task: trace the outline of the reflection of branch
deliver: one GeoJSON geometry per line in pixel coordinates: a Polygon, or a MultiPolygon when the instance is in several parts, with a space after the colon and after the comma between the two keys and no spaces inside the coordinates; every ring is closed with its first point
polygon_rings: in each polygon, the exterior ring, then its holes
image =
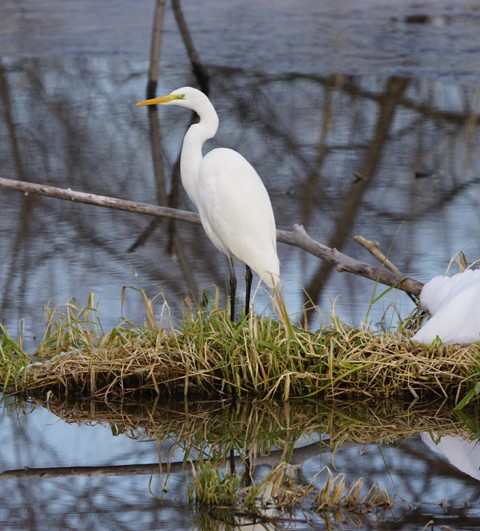
{"type": "MultiPolygon", "coordinates": [[[[3,292],[0,296],[1,300],[0,308],[3,312],[11,303],[12,294],[11,286],[16,272],[20,253],[22,249],[22,243],[24,236],[28,231],[29,220],[31,219],[31,203],[26,197],[23,202],[23,208],[18,211],[18,221],[16,231],[14,237],[14,241],[10,244],[8,256],[4,256],[3,265],[5,282],[3,292]]],[[[0,63],[0,99],[3,104],[5,120],[10,140],[12,155],[17,175],[24,179],[28,178],[22,156],[22,148],[23,143],[19,137],[17,129],[17,124],[13,115],[13,107],[10,95],[10,89],[5,70],[0,63]]],[[[22,282],[20,290],[15,293],[16,301],[22,300],[29,291],[28,284],[28,280],[22,282]]],[[[24,262],[25,267],[28,264],[24,262]]]]}
{"type": "MultiPolygon", "coordinates": [[[[41,479],[50,478],[75,477],[99,477],[163,473],[168,474],[181,472],[189,469],[189,464],[199,462],[190,459],[186,462],[180,461],[157,463],[108,466],[78,466],[42,468],[28,467],[0,472],[0,480],[29,477],[41,479]]],[[[289,460],[290,463],[299,465],[308,459],[319,455],[321,447],[317,441],[308,445],[293,449],[292,455],[289,460]]],[[[283,449],[274,449],[267,455],[255,457],[255,467],[267,465],[277,466],[283,455],[283,449]]],[[[243,458],[235,455],[234,460],[239,466],[243,465],[243,458]]]]}
{"type": "Polygon", "coordinates": [[[320,132],[316,148],[316,156],[314,164],[310,167],[305,184],[306,192],[306,199],[303,211],[303,224],[308,226],[311,220],[315,199],[315,195],[314,191],[318,183],[328,152],[328,136],[332,127],[332,116],[333,112],[332,97],[332,88],[328,86],[325,87],[324,106],[322,116],[323,116],[320,127],[320,132]]]}
{"type": "MultiPolygon", "coordinates": [[[[434,100],[429,97],[426,103],[415,98],[410,98],[402,94],[399,99],[399,105],[410,110],[419,115],[433,120],[442,126],[446,124],[465,125],[468,117],[471,124],[480,122],[480,116],[471,109],[464,111],[447,110],[435,108],[432,104],[434,100]]],[[[359,99],[364,99],[380,103],[384,96],[375,91],[369,90],[357,82],[357,76],[320,76],[308,74],[301,74],[295,73],[295,80],[307,80],[317,82],[326,87],[338,88],[339,80],[341,80],[341,87],[343,92],[359,99]]],[[[273,79],[273,81],[291,80],[292,76],[281,75],[273,79]]],[[[239,71],[244,72],[240,69],[236,69],[235,72],[239,71]]]]}
{"type": "MultiPolygon", "coordinates": [[[[293,231],[277,230],[277,241],[298,247],[313,255],[326,261],[335,266],[339,272],[349,272],[399,289],[418,296],[423,285],[418,281],[396,275],[384,269],[380,269],[347,256],[336,249],[328,247],[312,239],[301,225],[295,225],[293,231]]],[[[34,193],[71,201],[112,208],[120,210],[174,219],[180,221],[201,224],[198,214],[192,212],[115,198],[80,192],[54,187],[0,178],[0,185],[6,188],[24,192],[25,194],[34,193]]]]}
{"type": "Polygon", "coordinates": [[[426,198],[423,202],[423,208],[414,214],[406,212],[397,213],[388,210],[382,205],[370,203],[366,201],[364,202],[366,209],[379,216],[388,220],[397,223],[408,221],[419,221],[426,216],[430,216],[434,213],[442,211],[445,207],[454,203],[460,195],[470,190],[472,193],[476,193],[476,188],[480,182],[480,176],[473,176],[472,178],[461,182],[455,183],[454,186],[448,187],[444,186],[441,190],[436,190],[435,195],[430,198],[426,198]]]}
{"type": "MultiPolygon", "coordinates": [[[[124,465],[112,466],[81,466],[63,467],[37,468],[25,467],[21,469],[10,470],[6,470],[0,473],[0,480],[16,478],[32,477],[42,479],[48,478],[75,477],[83,476],[87,477],[114,476],[137,474],[145,474],[156,473],[160,471],[162,465],[158,463],[153,463],[149,464],[124,465]]],[[[173,463],[168,465],[171,471],[172,465],[180,465],[185,466],[183,462],[173,463]]]]}
{"type": "MultiPolygon", "coordinates": [[[[330,246],[334,248],[340,247],[350,233],[363,197],[373,182],[383,151],[394,116],[400,100],[408,85],[408,79],[392,77],[389,80],[379,108],[374,135],[367,150],[363,163],[358,173],[362,177],[353,181],[346,195],[342,213],[339,217],[333,234],[330,240],[330,246]]],[[[309,298],[316,301],[331,272],[332,261],[321,265],[306,289],[309,298]]]]}
{"type": "Polygon", "coordinates": [[[172,0],[172,6],[176,21],[190,60],[193,72],[203,92],[205,92],[208,96],[209,88],[209,77],[202,65],[196,51],[181,8],[179,0],[172,0]]]}
{"type": "Polygon", "coordinates": [[[150,61],[146,94],[146,98],[149,99],[155,97],[158,80],[159,67],[160,59],[161,43],[162,27],[164,15],[165,0],[157,0],[156,3],[154,18],[152,33],[150,57],[150,61]]]}
{"type": "Polygon", "coordinates": [[[16,123],[12,113],[13,108],[10,96],[10,91],[3,67],[0,64],[0,99],[2,99],[5,116],[5,120],[11,142],[12,157],[15,163],[15,167],[18,175],[25,177],[25,172],[20,149],[21,143],[18,137],[16,123]]]}

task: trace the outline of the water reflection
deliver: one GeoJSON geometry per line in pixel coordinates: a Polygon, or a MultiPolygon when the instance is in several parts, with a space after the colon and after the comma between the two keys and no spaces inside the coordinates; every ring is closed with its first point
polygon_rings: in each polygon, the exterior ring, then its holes
{"type": "MultiPolygon", "coordinates": [[[[330,468],[334,477],[344,474],[346,486],[364,477],[363,496],[374,483],[394,498],[393,509],[356,517],[344,508],[343,523],[369,525],[375,518],[376,524],[388,528],[392,525],[425,525],[431,517],[438,523],[447,517],[455,528],[455,522],[471,523],[480,516],[480,484],[453,462],[453,466],[428,447],[428,433],[433,435],[438,446],[455,438],[461,445],[475,445],[475,439],[462,421],[455,416],[447,405],[390,402],[334,403],[224,403],[118,404],[82,402],[76,403],[60,402],[52,397],[47,410],[31,404],[12,403],[1,420],[2,448],[0,487],[3,491],[2,527],[25,528],[35,521],[73,527],[88,517],[94,528],[108,521],[108,527],[128,525],[138,520],[138,529],[162,528],[173,517],[178,528],[191,528],[193,515],[187,512],[187,488],[193,481],[191,461],[196,468],[202,460],[212,460],[215,467],[228,468],[228,455],[233,448],[239,474],[246,474],[246,463],[253,484],[258,485],[280,466],[290,465],[287,484],[264,483],[264,496],[289,483],[290,489],[323,488],[330,468]],[[23,513],[15,512],[20,500],[25,509],[23,513]],[[448,499],[448,505],[441,510],[439,503],[448,499]]],[[[292,520],[318,522],[331,516],[313,511],[310,497],[288,515],[292,520]]],[[[457,459],[466,459],[465,448],[456,447],[457,459]]]]}
{"type": "MultiPolygon", "coordinates": [[[[356,232],[377,241],[403,272],[422,281],[444,270],[451,256],[461,250],[474,260],[479,254],[477,234],[479,228],[478,199],[478,96],[478,89],[423,79],[367,77],[248,74],[227,68],[211,68],[211,96],[221,116],[221,128],[212,146],[219,144],[239,149],[259,171],[270,193],[279,228],[289,229],[301,221],[313,237],[359,259],[371,260],[351,239],[356,232]]],[[[139,201],[162,202],[192,208],[173,175],[181,141],[190,117],[163,113],[159,123],[149,128],[146,115],[132,105],[144,91],[144,67],[125,61],[86,58],[48,61],[2,59],[0,71],[0,94],[3,104],[0,126],[0,152],[5,176],[139,201]],[[153,130],[157,136],[162,161],[152,170],[150,139],[153,130]]],[[[1,195],[2,245],[1,294],[2,320],[11,331],[23,317],[28,336],[40,335],[43,319],[41,308],[48,302],[64,302],[72,295],[85,302],[90,291],[96,292],[106,328],[119,319],[121,286],[133,284],[153,295],[163,290],[171,306],[178,310],[182,296],[226,285],[223,258],[215,252],[199,227],[161,224],[131,253],[127,252],[149,225],[149,220],[136,215],[3,191],[1,195]]],[[[292,316],[299,315],[305,299],[304,287],[320,309],[329,313],[333,299],[337,313],[347,322],[357,323],[364,318],[373,289],[372,282],[335,272],[301,251],[281,245],[279,251],[286,288],[287,306],[292,316]]],[[[166,91],[186,81],[180,74],[163,76],[160,91],[166,91]]],[[[143,313],[137,301],[128,301],[124,311],[133,320],[143,313]]],[[[412,306],[403,294],[392,295],[404,316],[412,306]]],[[[269,301],[261,291],[256,299],[257,311],[269,310],[269,301]]],[[[383,299],[374,310],[373,319],[378,319],[391,299],[383,299]]]]}
{"type": "MultiPolygon", "coordinates": [[[[423,281],[443,271],[451,256],[461,250],[471,259],[479,257],[478,160],[478,6],[460,2],[387,3],[374,0],[354,6],[344,0],[303,2],[300,10],[289,0],[275,3],[239,2],[182,3],[203,63],[210,65],[211,97],[222,118],[217,142],[240,150],[260,172],[270,192],[279,227],[287,229],[300,221],[315,238],[360,259],[371,259],[351,241],[356,232],[377,241],[404,273],[423,281]],[[393,78],[401,74],[433,77],[393,78]],[[326,76],[333,71],[357,75],[326,76]]],[[[361,473],[369,484],[375,481],[407,500],[375,527],[421,527],[429,521],[473,530],[478,522],[478,482],[426,448],[434,440],[437,451],[454,439],[456,448],[477,443],[449,409],[387,404],[372,406],[273,404],[263,407],[183,404],[118,407],[107,404],[62,404],[51,400],[51,412],[27,403],[1,410],[1,471],[18,469],[18,475],[2,476],[1,528],[133,528],[140,529],[191,528],[194,521],[185,504],[188,470],[180,463],[188,450],[194,459],[206,453],[220,459],[233,448],[241,471],[246,449],[254,450],[254,480],[259,481],[288,453],[288,462],[298,466],[297,486],[321,481],[315,474],[329,464],[355,481],[361,473]],[[24,466],[43,468],[38,476],[24,466]],[[159,460],[171,465],[159,472],[159,460]],[[445,514],[438,504],[448,498],[445,514]]],[[[164,202],[190,208],[173,171],[189,116],[165,115],[152,127],[132,104],[144,95],[147,50],[153,3],[124,1],[113,4],[83,1],[62,10],[49,0],[24,4],[1,3],[2,55],[0,62],[0,156],[2,176],[141,201],[164,202]],[[151,145],[162,146],[152,162],[151,145]]],[[[139,298],[128,296],[122,309],[121,288],[132,283],[152,296],[162,290],[178,316],[182,297],[225,285],[223,264],[198,227],[161,224],[149,233],[150,221],[139,216],[0,191],[0,322],[26,335],[32,351],[43,331],[45,304],[65,303],[73,294],[83,306],[90,292],[95,291],[105,329],[115,324],[122,312],[138,323],[145,314],[139,298]],[[144,243],[127,252],[146,233],[144,243]]],[[[330,312],[332,300],[341,319],[356,324],[365,318],[373,283],[335,272],[295,249],[279,246],[289,311],[293,318],[301,313],[305,285],[321,311],[330,312]]],[[[164,57],[159,91],[168,92],[192,79],[170,11],[166,12],[164,57]]],[[[402,316],[412,307],[403,294],[393,296],[402,316]]],[[[381,300],[370,315],[377,321],[390,299],[381,300]]],[[[257,311],[269,310],[268,298],[257,296],[257,311]]],[[[309,513],[308,518],[320,527],[322,517],[309,513]]]]}
{"type": "Polygon", "coordinates": [[[446,458],[455,468],[477,480],[480,480],[480,441],[476,439],[472,441],[468,441],[457,435],[448,435],[440,436],[435,433],[421,433],[422,440],[430,449],[446,458]]]}

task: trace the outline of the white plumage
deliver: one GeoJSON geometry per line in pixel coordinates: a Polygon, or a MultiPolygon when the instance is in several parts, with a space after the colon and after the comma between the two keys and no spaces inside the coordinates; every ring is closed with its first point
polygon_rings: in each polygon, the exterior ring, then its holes
{"type": "Polygon", "coordinates": [[[197,189],[198,193],[198,208],[206,233],[220,251],[237,259],[251,267],[271,289],[279,280],[279,262],[276,250],[276,228],[273,212],[268,194],[256,171],[239,153],[231,149],[218,148],[209,152],[202,161],[197,189]]]}
{"type": "Polygon", "coordinates": [[[466,270],[451,277],[439,275],[433,278],[424,285],[420,297],[421,305],[431,313],[431,317],[412,338],[414,341],[429,344],[438,336],[443,343],[450,343],[465,344],[480,341],[480,270],[466,270]]]}
{"type": "Polygon", "coordinates": [[[251,278],[248,282],[249,268],[253,269],[267,286],[274,288],[279,282],[279,261],[276,250],[276,227],[270,199],[263,183],[256,171],[242,155],[232,149],[222,148],[213,149],[203,157],[202,148],[204,143],[216,134],[219,125],[217,113],[207,96],[200,91],[190,87],[182,87],[165,96],[137,103],[137,105],[168,104],[189,108],[198,114],[200,121],[189,128],[184,138],[181,156],[181,171],[182,183],[188,195],[197,208],[206,233],[217,249],[228,256],[230,268],[231,302],[231,315],[233,320],[236,281],[232,263],[233,258],[245,263],[247,267],[247,287],[245,312],[248,313],[251,278]]]}

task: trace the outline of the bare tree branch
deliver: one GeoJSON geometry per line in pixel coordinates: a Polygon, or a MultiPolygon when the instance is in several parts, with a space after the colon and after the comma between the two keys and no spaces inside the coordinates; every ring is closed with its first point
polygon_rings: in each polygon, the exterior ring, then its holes
{"type": "Polygon", "coordinates": [[[180,468],[179,465],[185,466],[182,461],[181,463],[158,464],[160,463],[127,465],[107,466],[80,466],[58,467],[45,468],[25,467],[21,469],[7,470],[0,472],[0,480],[16,478],[25,478],[25,477],[42,479],[49,478],[78,477],[90,477],[131,475],[148,474],[158,473],[163,465],[166,469],[173,464],[175,468],[180,468]]]}
{"type": "Polygon", "coordinates": [[[200,224],[200,219],[197,213],[166,207],[153,205],[99,195],[75,191],[46,185],[42,185],[21,181],[0,178],[0,185],[6,188],[24,192],[25,195],[32,193],[70,201],[106,207],[131,212],[179,220],[187,222],[200,224]]]}
{"type": "MultiPolygon", "coordinates": [[[[277,230],[277,241],[297,247],[334,265],[339,272],[349,272],[418,296],[423,286],[421,282],[392,273],[385,268],[378,268],[350,257],[333,248],[328,247],[311,238],[301,225],[295,225],[293,231],[277,230]]],[[[193,212],[104,196],[26,182],[0,178],[0,186],[28,194],[32,193],[77,202],[159,217],[168,218],[186,222],[200,224],[199,215],[193,212]]]]}
{"type": "Polygon", "coordinates": [[[277,241],[284,243],[300,248],[334,265],[339,272],[349,272],[398,289],[417,296],[420,294],[423,284],[417,280],[405,277],[391,272],[384,268],[378,268],[350,257],[333,248],[324,245],[311,238],[306,232],[303,226],[299,225],[295,225],[292,232],[277,230],[277,241]]]}

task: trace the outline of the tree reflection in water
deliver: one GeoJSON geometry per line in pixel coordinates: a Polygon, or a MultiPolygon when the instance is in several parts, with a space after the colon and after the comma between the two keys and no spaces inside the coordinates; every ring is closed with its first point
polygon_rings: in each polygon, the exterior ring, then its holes
{"type": "MultiPolygon", "coordinates": [[[[478,518],[480,486],[477,481],[450,465],[422,442],[429,432],[438,441],[456,435],[457,440],[474,443],[470,432],[445,403],[416,404],[387,401],[312,403],[288,402],[281,404],[181,403],[133,403],[121,405],[90,402],[61,402],[54,399],[48,405],[50,412],[24,404],[11,404],[11,417],[2,417],[2,456],[0,486],[5,490],[1,526],[29,528],[37,521],[45,525],[67,528],[88,521],[94,527],[130,527],[134,521],[139,529],[159,528],[174,517],[177,528],[191,528],[193,516],[187,506],[187,487],[192,481],[192,465],[199,475],[202,461],[207,460],[224,471],[231,448],[235,452],[238,471],[241,475],[248,455],[252,485],[260,486],[264,496],[281,494],[283,489],[313,489],[312,494],[295,505],[272,511],[271,499],[266,511],[271,517],[318,523],[333,516],[328,511],[316,514],[311,505],[316,489],[323,489],[329,467],[334,477],[344,474],[346,486],[363,477],[362,497],[375,483],[394,500],[392,509],[380,508],[362,515],[347,509],[333,511],[346,524],[367,525],[372,522],[385,526],[423,526],[432,518],[437,523],[450,518],[450,525],[470,525],[478,518]],[[272,471],[290,465],[283,482],[275,480],[272,471]],[[21,423],[15,417],[24,407],[28,410],[21,423]]],[[[206,515],[211,513],[200,510],[197,516],[206,515]]],[[[220,510],[217,517],[227,518],[220,510]]]]}
{"type": "MultiPolygon", "coordinates": [[[[211,68],[211,97],[223,118],[217,141],[240,150],[257,167],[271,195],[279,228],[289,229],[301,221],[313,237],[360,259],[369,260],[352,239],[357,232],[378,242],[403,272],[422,281],[444,270],[451,256],[463,249],[473,260],[479,249],[474,235],[479,223],[476,205],[478,177],[476,89],[425,80],[349,76],[255,75],[224,68],[211,68]]],[[[131,105],[143,91],[143,69],[130,63],[86,58],[57,61],[2,60],[0,91],[5,110],[0,132],[4,176],[139,201],[164,201],[183,208],[192,208],[181,190],[178,197],[172,176],[188,118],[163,116],[160,125],[162,145],[162,174],[152,175],[149,134],[145,120],[131,105]]],[[[162,290],[176,312],[183,296],[225,285],[224,269],[199,227],[162,224],[131,253],[127,252],[150,222],[139,216],[36,197],[23,197],[11,192],[2,192],[2,254],[5,258],[2,277],[2,316],[10,328],[25,316],[27,336],[39,333],[43,319],[41,308],[48,302],[64,302],[72,295],[84,301],[91,290],[97,293],[104,323],[114,323],[119,317],[121,287],[133,283],[153,295],[162,290]]],[[[343,320],[356,324],[364,318],[373,290],[372,282],[337,273],[296,249],[279,246],[288,310],[295,317],[308,296],[327,314],[336,298],[335,309],[343,320]]],[[[403,294],[392,295],[404,316],[412,306],[403,294]]],[[[135,301],[127,302],[126,314],[134,318],[142,312],[135,301]]],[[[376,307],[372,320],[379,319],[391,298],[384,298],[376,307]]],[[[257,311],[269,310],[268,296],[257,294],[257,311]]],[[[162,78],[166,89],[178,82],[178,75],[162,78]]],[[[313,328],[321,316],[313,316],[313,328]]]]}

